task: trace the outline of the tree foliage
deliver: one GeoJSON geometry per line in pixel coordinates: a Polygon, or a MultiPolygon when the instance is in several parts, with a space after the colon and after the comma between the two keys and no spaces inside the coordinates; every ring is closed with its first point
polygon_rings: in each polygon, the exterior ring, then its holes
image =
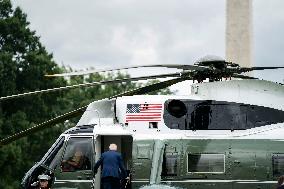
{"type": "MultiPolygon", "coordinates": [[[[53,60],[52,54],[48,53],[35,32],[30,30],[26,14],[23,13],[19,7],[13,10],[10,0],[0,0],[0,96],[4,96],[26,92],[63,86],[70,84],[78,84],[84,82],[89,82],[122,78],[129,77],[129,75],[120,73],[103,75],[97,74],[91,74],[88,78],[78,77],[73,77],[68,81],[61,78],[51,79],[43,76],[47,73],[51,74],[69,70],[65,67],[59,67],[53,60]]],[[[30,96],[9,101],[0,101],[0,138],[3,138],[59,115],[82,106],[86,105],[92,101],[111,96],[143,85],[127,82],[126,83],[103,86],[97,86],[89,88],[83,88],[60,92],[30,96]]],[[[0,188],[18,188],[20,181],[24,174],[34,163],[40,159],[55,140],[59,134],[70,126],[74,126],[77,119],[73,119],[67,124],[59,124],[51,128],[22,139],[0,148],[0,184],[0,188]]],[[[171,92],[167,89],[159,92],[163,94],[168,94],[171,92]]]]}
{"type": "MultiPolygon", "coordinates": [[[[65,85],[64,79],[57,79],[51,80],[44,77],[44,73],[55,73],[61,70],[52,59],[52,57],[41,44],[37,35],[28,28],[29,24],[26,19],[26,15],[22,12],[20,8],[12,9],[11,1],[5,0],[1,0],[0,3],[0,90],[0,96],[4,96],[42,89],[50,88],[65,85]]],[[[0,105],[0,132],[1,138],[5,137],[30,127],[35,124],[50,118],[55,114],[54,110],[60,109],[57,104],[60,99],[54,94],[46,96],[36,96],[10,101],[3,101],[0,105]]],[[[18,188],[20,179],[24,173],[43,152],[47,148],[42,148],[43,145],[51,144],[51,141],[41,141],[39,137],[30,137],[15,142],[10,145],[0,148],[0,169],[6,171],[1,171],[0,176],[0,188],[18,188]]],[[[59,133],[58,129],[52,129],[47,135],[46,140],[51,139],[54,135],[59,133]]]]}

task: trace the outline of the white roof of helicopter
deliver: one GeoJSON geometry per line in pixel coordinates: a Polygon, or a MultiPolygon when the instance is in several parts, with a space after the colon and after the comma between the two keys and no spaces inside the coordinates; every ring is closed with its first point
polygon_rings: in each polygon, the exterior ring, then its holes
{"type": "Polygon", "coordinates": [[[132,105],[134,109],[136,105],[149,105],[158,106],[162,116],[164,109],[164,103],[169,99],[182,99],[205,100],[213,100],[233,102],[243,103],[269,107],[277,109],[284,110],[284,86],[273,82],[258,80],[233,80],[229,81],[204,83],[200,83],[192,85],[191,94],[183,96],[171,95],[147,95],[125,96],[110,100],[108,99],[97,101],[90,104],[77,125],[96,125],[94,129],[94,134],[107,135],[133,135],[137,139],[171,138],[176,139],[189,138],[228,138],[235,139],[240,137],[243,138],[259,138],[276,139],[283,138],[284,128],[284,124],[282,123],[244,130],[236,130],[232,132],[228,130],[202,130],[198,131],[171,129],[164,124],[163,115],[157,122],[157,129],[150,129],[151,120],[133,121],[127,122],[126,118],[127,116],[128,106],[132,105]]]}
{"type": "Polygon", "coordinates": [[[120,124],[125,114],[127,108],[127,104],[159,104],[163,105],[166,100],[171,99],[189,99],[201,100],[201,98],[195,95],[186,96],[168,95],[135,95],[133,96],[127,96],[119,97],[116,99],[106,99],[90,103],[87,109],[82,116],[77,125],[111,125],[115,123],[115,119],[117,118],[120,124]]]}
{"type": "Polygon", "coordinates": [[[255,105],[269,107],[281,110],[284,110],[284,85],[279,84],[274,82],[262,80],[227,80],[229,81],[215,82],[209,82],[196,84],[192,85],[191,93],[197,95],[201,98],[205,100],[215,100],[233,102],[249,104],[253,104],[255,105]]]}
{"type": "Polygon", "coordinates": [[[215,100],[250,104],[274,108],[277,109],[284,110],[284,86],[273,82],[261,80],[230,80],[228,81],[203,83],[193,84],[191,87],[191,94],[183,96],[171,95],[139,95],[118,97],[117,99],[106,99],[90,103],[77,125],[104,124],[114,124],[116,118],[120,123],[125,121],[123,119],[127,110],[127,104],[159,104],[163,105],[166,100],[171,99],[182,99],[205,100],[215,100]]]}

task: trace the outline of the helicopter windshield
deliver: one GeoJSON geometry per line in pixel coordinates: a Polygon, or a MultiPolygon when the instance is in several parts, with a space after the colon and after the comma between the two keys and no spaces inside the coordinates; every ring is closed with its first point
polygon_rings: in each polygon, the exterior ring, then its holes
{"type": "Polygon", "coordinates": [[[92,138],[88,137],[84,138],[78,137],[73,137],[75,138],[70,138],[67,145],[63,159],[61,163],[61,168],[63,172],[66,172],[80,170],[89,170],[91,169],[91,165],[92,143],[92,138]]]}

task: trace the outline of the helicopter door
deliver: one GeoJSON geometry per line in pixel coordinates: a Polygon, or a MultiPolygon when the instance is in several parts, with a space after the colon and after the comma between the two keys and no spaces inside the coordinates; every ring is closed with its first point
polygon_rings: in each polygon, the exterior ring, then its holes
{"type": "MultiPolygon", "coordinates": [[[[99,135],[96,137],[95,144],[96,155],[95,157],[96,161],[100,158],[101,154],[109,150],[109,146],[110,144],[115,143],[118,147],[117,151],[121,153],[124,163],[123,161],[126,170],[127,170],[128,174],[132,168],[132,150],[133,140],[132,136],[124,135],[99,135]]],[[[100,172],[101,174],[101,168],[98,169],[95,179],[95,187],[96,189],[100,189],[101,187],[101,177],[100,172]]],[[[131,188],[131,183],[123,183],[123,184],[122,188],[129,189],[131,188]]]]}
{"type": "Polygon", "coordinates": [[[59,169],[55,170],[55,179],[54,188],[68,187],[73,188],[92,188],[92,160],[94,150],[93,149],[93,137],[85,137],[79,136],[81,137],[70,137],[67,143],[59,169]]]}

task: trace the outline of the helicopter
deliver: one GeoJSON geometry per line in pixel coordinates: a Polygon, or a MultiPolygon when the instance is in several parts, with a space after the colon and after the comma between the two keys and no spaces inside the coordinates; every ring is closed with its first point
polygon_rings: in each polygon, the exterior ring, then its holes
{"type": "MultiPolygon", "coordinates": [[[[34,165],[24,176],[21,183],[22,188],[33,188],[40,174],[47,174],[52,178],[49,183],[52,188],[88,188],[101,189],[101,176],[100,171],[94,176],[94,164],[111,143],[117,144],[118,150],[123,156],[124,164],[131,174],[131,182],[124,188],[139,188],[146,185],[159,184],[183,188],[236,188],[275,188],[277,177],[284,174],[284,88],[283,84],[262,80],[249,76],[240,74],[255,70],[280,69],[284,67],[242,67],[237,64],[218,59],[208,60],[203,59],[191,65],[167,64],[134,66],[95,71],[103,72],[146,67],[160,67],[180,69],[179,72],[88,83],[1,97],[0,100],[9,100],[20,97],[79,87],[85,87],[149,79],[166,78],[170,79],[122,93],[108,98],[95,101],[86,106],[77,109],[0,140],[0,146],[8,144],[18,139],[74,117],[82,115],[76,126],[69,129],[62,133],[41,160],[34,165]],[[187,95],[143,95],[187,80],[198,81],[190,86],[191,93],[187,95]],[[64,164],[75,152],[78,147],[85,158],[81,166],[71,170],[66,168],[64,164]],[[206,78],[210,82],[203,82],[206,78]]],[[[48,77],[82,75],[91,73],[88,71],[71,73],[48,75],[48,77]]]]}

